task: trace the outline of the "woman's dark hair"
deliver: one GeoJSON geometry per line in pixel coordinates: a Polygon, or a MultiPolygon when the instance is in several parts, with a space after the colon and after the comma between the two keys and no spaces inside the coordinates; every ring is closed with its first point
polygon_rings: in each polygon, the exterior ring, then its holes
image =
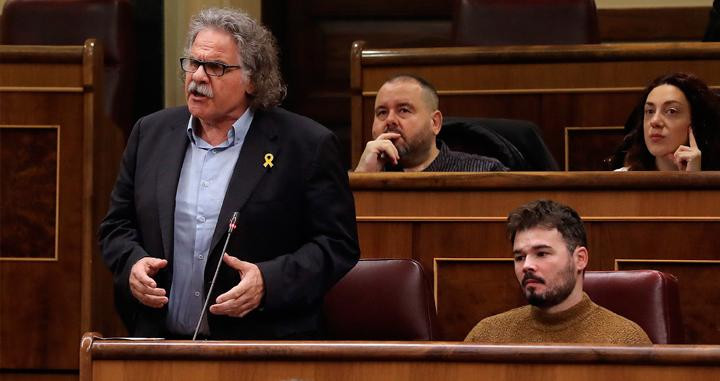
{"type": "Polygon", "coordinates": [[[683,92],[690,105],[692,129],[702,155],[702,170],[720,170],[720,101],[717,95],[712,92],[705,83],[693,74],[685,73],[671,73],[657,78],[651,82],[644,91],[639,103],[632,111],[626,123],[625,128],[627,134],[612,159],[612,163],[615,168],[622,166],[628,166],[630,170],[656,170],[655,157],[648,151],[644,138],[644,108],[649,93],[655,88],[665,84],[674,86],[683,92]]]}

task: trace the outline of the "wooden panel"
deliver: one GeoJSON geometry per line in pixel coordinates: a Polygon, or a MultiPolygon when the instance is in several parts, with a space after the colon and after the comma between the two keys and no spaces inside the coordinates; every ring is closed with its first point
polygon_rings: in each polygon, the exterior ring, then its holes
{"type": "Polygon", "coordinates": [[[369,66],[363,73],[363,94],[374,95],[389,75],[409,70],[432,81],[441,95],[482,93],[489,94],[499,94],[596,93],[641,91],[651,79],[667,72],[684,70],[696,73],[713,85],[719,85],[718,75],[712,70],[718,66],[719,43],[699,43],[669,44],[588,45],[560,46],[451,48],[417,49],[369,49],[363,56],[363,64],[369,66]],[[685,46],[695,47],[706,53],[686,58],[680,49],[685,46]],[[637,53],[636,57],[625,55],[637,53]]]}
{"type": "MultiPolygon", "coordinates": [[[[645,269],[654,269],[675,275],[679,280],[680,303],[682,309],[686,341],[694,343],[720,343],[720,322],[717,318],[720,314],[717,308],[720,304],[720,292],[716,286],[718,274],[720,274],[720,260],[702,261],[684,260],[635,260],[617,259],[617,269],[622,270],[645,269]]],[[[657,258],[666,258],[658,254],[657,258]]]]}
{"type": "Polygon", "coordinates": [[[434,270],[434,259],[439,258],[494,258],[498,257],[504,258],[509,254],[510,246],[505,238],[505,221],[490,221],[463,222],[459,221],[434,222],[430,221],[414,223],[415,229],[412,257],[420,262],[426,270],[426,274],[432,278],[434,270]]]}
{"type": "Polygon", "coordinates": [[[366,239],[360,241],[360,246],[362,257],[366,259],[373,258],[412,258],[413,239],[412,236],[412,225],[407,223],[387,222],[366,222],[358,221],[357,227],[359,236],[366,237],[366,239]]]}
{"type": "Polygon", "coordinates": [[[640,8],[608,9],[598,9],[598,16],[601,42],[654,41],[672,41],[676,40],[693,41],[699,41],[703,38],[705,30],[709,20],[710,2],[708,1],[708,6],[702,7],[640,8]]]}
{"type": "Polygon", "coordinates": [[[100,116],[96,109],[102,103],[97,94],[102,88],[101,66],[102,52],[92,39],[83,46],[0,46],[0,115],[2,159],[0,178],[2,185],[2,230],[13,235],[2,234],[0,272],[0,378],[64,379],[77,377],[78,359],[76,352],[81,333],[93,326],[116,334],[119,323],[112,308],[112,290],[109,272],[101,266],[96,240],[97,224],[107,208],[108,198],[124,143],[123,132],[100,116]],[[9,255],[21,260],[10,260],[9,255]]]}
{"type": "Polygon", "coordinates": [[[21,90],[25,87],[41,87],[46,88],[51,91],[57,89],[64,92],[82,92],[82,70],[75,65],[67,63],[46,63],[35,62],[26,64],[24,63],[17,64],[9,63],[4,66],[5,73],[26,73],[26,75],[12,78],[12,86],[21,90]],[[50,76],[46,75],[49,72],[54,72],[58,75],[50,76]],[[57,88],[66,88],[61,90],[57,88]]]}
{"type": "Polygon", "coordinates": [[[0,175],[3,180],[0,186],[0,260],[41,259],[57,259],[56,240],[57,222],[56,218],[58,147],[59,134],[56,126],[8,126],[0,125],[0,175]],[[28,202],[28,195],[32,195],[34,201],[28,202]]]}
{"type": "Polygon", "coordinates": [[[489,190],[482,192],[482,197],[472,198],[479,193],[470,191],[460,192],[435,191],[379,194],[375,192],[364,190],[354,191],[359,216],[364,217],[377,216],[415,218],[434,217],[459,219],[466,218],[506,218],[508,212],[521,204],[543,198],[553,199],[573,206],[583,215],[600,218],[635,217],[671,217],[676,216],[711,217],[716,218],[718,209],[713,203],[714,192],[698,191],[695,196],[707,201],[707,205],[698,203],[681,190],[665,190],[621,193],[610,190],[586,191],[564,191],[548,189],[520,191],[516,190],[497,191],[489,190]],[[665,208],[657,208],[666,200],[673,200],[677,205],[669,205],[665,208]]]}
{"type": "Polygon", "coordinates": [[[623,127],[567,127],[565,130],[565,167],[567,171],[590,170],[601,171],[615,169],[609,167],[605,160],[611,157],[613,151],[611,147],[618,147],[622,141],[625,134],[623,127]]]}
{"type": "MultiPolygon", "coordinates": [[[[58,174],[41,180],[40,184],[52,190],[34,193],[35,183],[16,183],[15,192],[21,192],[24,202],[9,207],[16,213],[24,213],[32,224],[46,227],[29,233],[30,237],[16,237],[30,242],[10,242],[11,255],[17,257],[42,257],[55,259],[50,262],[0,261],[0,303],[3,311],[0,326],[0,349],[3,354],[1,367],[10,369],[57,368],[77,368],[77,359],[72,355],[80,329],[80,281],[83,244],[82,239],[82,197],[83,191],[82,172],[78,170],[83,166],[82,156],[71,152],[82,152],[83,140],[83,97],[81,93],[40,93],[26,92],[0,92],[0,109],[13,111],[0,115],[0,125],[57,125],[57,140],[51,141],[49,152],[27,151],[28,147],[20,147],[25,154],[32,156],[25,170],[30,173],[47,171],[42,161],[33,159],[49,155],[58,157],[58,174]],[[42,249],[34,246],[52,239],[48,248],[39,253],[24,253],[24,250],[42,249]],[[57,207],[57,233],[53,221],[57,207]],[[47,218],[47,208],[53,211],[51,219],[47,218]],[[32,297],[21,304],[21,296],[32,297]],[[57,254],[55,250],[55,234],[57,235],[57,254]]],[[[22,221],[5,221],[3,229],[22,231],[22,221]]],[[[1,182],[13,184],[16,177],[4,171],[1,182]]],[[[42,150],[49,147],[34,147],[42,150]]]]}
{"type": "MultiPolygon", "coordinates": [[[[542,116],[539,124],[545,128],[543,136],[546,142],[552,146],[551,151],[556,158],[560,155],[564,159],[564,154],[571,148],[565,145],[564,132],[565,127],[572,126],[592,127],[601,126],[623,126],[630,112],[637,103],[640,97],[640,90],[616,92],[609,90],[604,90],[599,93],[579,93],[542,95],[542,116]]],[[[586,146],[592,146],[597,148],[583,154],[583,161],[577,162],[571,161],[565,164],[565,160],[558,162],[567,170],[585,171],[596,170],[609,170],[597,165],[613,153],[619,144],[619,140],[609,139],[604,135],[592,135],[585,140],[586,146]],[[567,166],[572,163],[573,168],[567,166]]],[[[620,139],[625,134],[620,133],[620,139]]]]}
{"type": "Polygon", "coordinates": [[[608,365],[567,364],[558,365],[498,364],[493,362],[483,363],[428,363],[412,361],[375,362],[319,361],[309,361],[305,362],[291,361],[266,362],[261,360],[231,363],[179,361],[170,363],[135,360],[124,362],[113,362],[99,361],[94,370],[94,380],[120,380],[125,379],[148,380],[160,380],[166,377],[176,380],[207,380],[231,378],[235,380],[292,380],[296,379],[331,380],[343,379],[356,380],[370,379],[375,380],[455,380],[474,379],[511,380],[537,378],[538,373],[544,375],[542,380],[554,381],[623,379],[624,380],[645,380],[649,378],[659,381],[685,379],[711,379],[718,376],[718,372],[711,368],[700,367],[689,369],[677,366],[650,367],[652,366],[608,365]]]}
{"type": "MultiPolygon", "coordinates": [[[[586,222],[590,255],[590,270],[615,270],[615,260],[624,259],[638,259],[709,260],[720,259],[720,253],[716,250],[715,239],[720,233],[720,219],[691,221],[677,221],[669,219],[654,221],[638,221],[610,220],[586,222]]],[[[720,304],[713,304],[719,308],[720,304]]]]}
{"type": "Polygon", "coordinates": [[[463,340],[477,322],[485,318],[526,304],[514,275],[512,259],[508,257],[493,259],[485,258],[469,259],[435,258],[436,265],[435,272],[435,283],[438,314],[438,320],[444,338],[448,340],[463,340]]]}

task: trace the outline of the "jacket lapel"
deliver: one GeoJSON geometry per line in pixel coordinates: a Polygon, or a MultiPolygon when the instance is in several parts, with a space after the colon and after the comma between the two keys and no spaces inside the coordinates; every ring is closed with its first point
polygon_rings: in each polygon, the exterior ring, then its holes
{"type": "Polygon", "coordinates": [[[161,232],[163,249],[165,255],[165,259],[172,260],[175,203],[176,193],[182,166],[188,142],[186,131],[187,124],[190,117],[189,111],[185,117],[171,122],[171,126],[163,139],[159,144],[165,145],[164,153],[157,166],[157,189],[156,193],[160,228],[161,232]]]}
{"type": "Polygon", "coordinates": [[[279,152],[276,130],[263,111],[257,110],[244,141],[224,198],[210,246],[212,253],[228,228],[228,223],[233,213],[241,210],[264,174],[271,170],[271,166],[264,166],[266,154],[270,154],[277,159],[279,152]]]}

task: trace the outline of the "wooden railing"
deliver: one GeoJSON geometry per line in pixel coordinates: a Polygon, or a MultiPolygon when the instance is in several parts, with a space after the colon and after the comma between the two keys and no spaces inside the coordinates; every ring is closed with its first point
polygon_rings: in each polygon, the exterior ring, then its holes
{"type": "Polygon", "coordinates": [[[245,380],[414,380],[463,380],[472,379],[501,381],[522,379],[565,380],[638,380],[717,379],[720,375],[720,346],[659,346],[637,347],[567,345],[478,345],[455,343],[371,342],[231,342],[205,342],[146,340],[139,341],[107,340],[86,333],[80,351],[81,364],[80,381],[97,381],[127,379],[158,380],[190,380],[197,381],[222,379],[245,380]]]}

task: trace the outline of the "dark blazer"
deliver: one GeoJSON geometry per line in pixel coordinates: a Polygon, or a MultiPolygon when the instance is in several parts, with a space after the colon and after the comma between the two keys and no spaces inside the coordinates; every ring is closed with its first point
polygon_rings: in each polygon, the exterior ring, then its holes
{"type": "MultiPolygon", "coordinates": [[[[234,211],[240,212],[237,227],[230,239],[227,253],[256,264],[261,270],[266,287],[262,306],[241,319],[207,314],[212,338],[231,339],[315,337],[322,331],[321,305],[325,292],[355,264],[359,256],[353,196],[349,189],[347,172],[342,166],[336,136],[312,120],[278,108],[256,112],[233,171],[218,219],[205,272],[206,292],[219,259],[227,230],[227,222],[234,211]],[[273,155],[272,167],[264,165],[267,152],[273,155]]],[[[107,215],[101,224],[99,233],[103,259],[114,274],[116,305],[132,336],[166,337],[165,322],[168,308],[154,309],[141,305],[130,293],[128,282],[131,267],[140,258],[148,256],[167,259],[170,263],[154,279],[169,293],[172,283],[174,213],[176,190],[188,140],[186,131],[190,114],[186,106],[161,111],[140,119],[133,128],[125,151],[107,215]]],[[[222,265],[211,301],[237,284],[240,279],[237,271],[222,265]]]]}

